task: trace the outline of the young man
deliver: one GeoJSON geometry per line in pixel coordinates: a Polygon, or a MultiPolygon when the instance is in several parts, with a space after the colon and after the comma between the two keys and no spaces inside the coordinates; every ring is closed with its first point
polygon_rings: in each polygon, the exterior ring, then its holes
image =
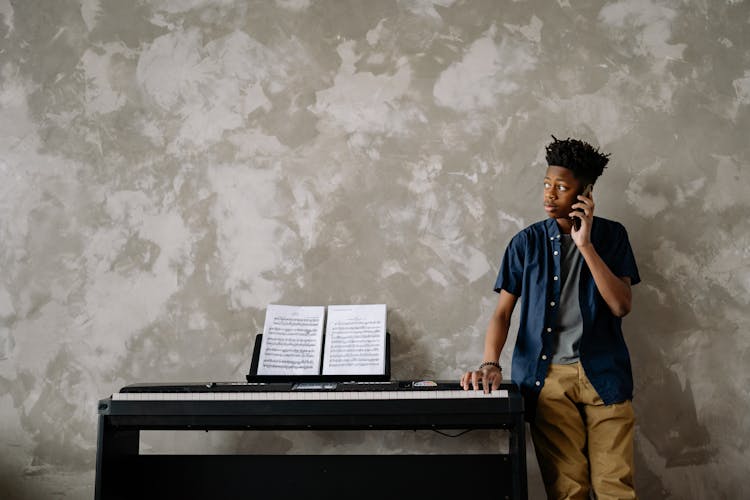
{"type": "Polygon", "coordinates": [[[592,488],[598,500],[636,498],[633,486],[633,442],[634,416],[631,404],[633,384],[629,355],[621,329],[621,318],[631,310],[631,286],[641,281],[626,231],[621,224],[595,216],[591,189],[608,162],[608,156],[584,142],[572,139],[558,140],[553,135],[553,142],[546,147],[547,170],[544,178],[543,205],[549,218],[531,225],[514,236],[506,250],[495,286],[499,299],[486,333],[483,363],[476,370],[465,373],[460,380],[464,389],[496,390],[502,378],[499,356],[506,340],[513,310],[520,297],[520,324],[513,356],[512,377],[523,392],[532,437],[548,497],[554,499],[588,499],[592,488]]]}

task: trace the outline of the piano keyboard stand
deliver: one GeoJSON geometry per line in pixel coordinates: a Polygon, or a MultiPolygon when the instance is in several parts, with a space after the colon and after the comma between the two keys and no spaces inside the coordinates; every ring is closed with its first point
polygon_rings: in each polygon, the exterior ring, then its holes
{"type": "Polygon", "coordinates": [[[443,384],[430,392],[393,390],[403,383],[394,382],[395,386],[378,387],[376,392],[359,391],[359,396],[341,387],[339,397],[329,391],[302,395],[263,386],[257,390],[248,390],[248,386],[212,389],[210,385],[182,386],[175,390],[144,386],[100,401],[95,496],[97,500],[128,499],[352,499],[421,497],[438,499],[451,497],[513,499],[527,499],[523,404],[515,385],[505,383],[502,390],[488,397],[479,393],[465,394],[454,384],[443,384]],[[374,455],[140,455],[139,449],[140,430],[383,430],[387,429],[418,430],[506,429],[510,444],[507,454],[374,455]],[[202,392],[192,392],[198,386],[202,392]]]}

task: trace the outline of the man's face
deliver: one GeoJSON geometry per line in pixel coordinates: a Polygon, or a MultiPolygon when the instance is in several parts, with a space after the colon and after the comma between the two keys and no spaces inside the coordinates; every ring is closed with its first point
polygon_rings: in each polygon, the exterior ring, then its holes
{"type": "Polygon", "coordinates": [[[544,208],[549,217],[567,220],[572,209],[572,205],[578,202],[577,197],[581,190],[581,182],[575,178],[571,170],[564,167],[556,166],[549,166],[544,178],[544,196],[543,198],[544,208]]]}

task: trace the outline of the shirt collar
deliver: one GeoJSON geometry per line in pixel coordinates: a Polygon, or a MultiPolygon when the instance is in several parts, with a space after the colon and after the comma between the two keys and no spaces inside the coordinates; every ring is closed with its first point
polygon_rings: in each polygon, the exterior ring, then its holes
{"type": "MultiPolygon", "coordinates": [[[[560,230],[555,218],[550,217],[546,219],[544,223],[545,225],[546,231],[548,238],[557,239],[559,240],[561,235],[560,230]]],[[[592,238],[596,227],[597,227],[596,221],[598,217],[594,216],[592,223],[592,238]]]]}
{"type": "Polygon", "coordinates": [[[549,238],[554,239],[560,239],[560,232],[558,224],[556,223],[556,219],[549,217],[545,222],[546,231],[549,238]]]}

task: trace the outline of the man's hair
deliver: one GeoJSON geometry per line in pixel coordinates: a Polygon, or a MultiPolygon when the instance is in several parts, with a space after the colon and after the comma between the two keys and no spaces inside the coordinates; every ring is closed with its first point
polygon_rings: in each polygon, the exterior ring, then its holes
{"type": "Polygon", "coordinates": [[[564,140],[559,140],[553,135],[553,142],[546,146],[546,159],[549,166],[559,166],[567,168],[571,170],[576,178],[586,184],[591,183],[592,185],[602,173],[609,160],[609,154],[602,153],[596,148],[585,142],[579,140],[568,138],[564,140]]]}

